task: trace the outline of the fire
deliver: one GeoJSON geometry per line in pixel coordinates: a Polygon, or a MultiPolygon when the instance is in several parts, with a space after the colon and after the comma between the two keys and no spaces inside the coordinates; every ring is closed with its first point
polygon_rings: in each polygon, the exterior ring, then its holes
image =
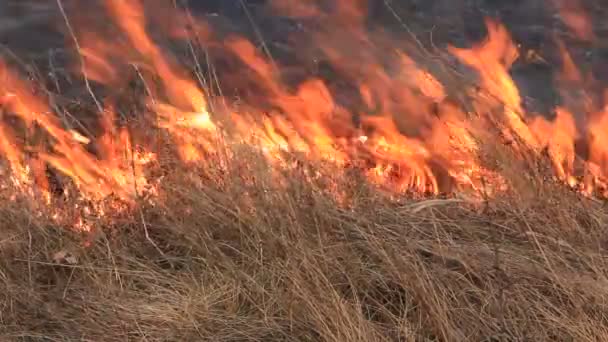
{"type": "Polygon", "coordinates": [[[581,40],[588,41],[595,39],[595,35],[593,29],[593,22],[579,0],[552,0],[559,13],[562,20],[571,31],[581,40]]]}
{"type": "Polygon", "coordinates": [[[482,91],[488,94],[478,94],[474,99],[479,111],[493,111],[494,106],[502,107],[499,112],[502,117],[496,119],[504,122],[505,134],[509,135],[514,134],[524,141],[529,147],[538,148],[536,140],[525,123],[522,119],[525,113],[521,106],[522,100],[517,86],[509,74],[509,70],[512,65],[519,57],[519,53],[515,45],[505,27],[498,23],[487,19],[488,36],[485,41],[471,49],[462,49],[451,47],[449,50],[462,61],[476,70],[479,74],[482,91]]]}
{"type": "Polygon", "coordinates": [[[567,181],[570,185],[574,185],[576,182],[573,178],[574,165],[575,157],[574,142],[577,137],[577,130],[571,113],[561,107],[556,110],[557,115],[552,123],[540,117],[535,118],[530,125],[538,138],[542,146],[547,147],[550,156],[557,174],[560,179],[567,181]]]}
{"type": "MultiPolygon", "coordinates": [[[[0,62],[0,106],[3,115],[0,127],[0,151],[19,187],[38,187],[49,196],[50,188],[45,174],[49,169],[73,183],[83,198],[96,201],[115,196],[126,202],[135,202],[155,181],[148,171],[165,153],[159,145],[169,145],[184,167],[207,164],[229,144],[248,144],[259,149],[274,167],[288,167],[285,153],[300,153],[312,160],[327,162],[342,168],[354,167],[363,170],[369,181],[394,193],[411,192],[430,195],[467,189],[478,191],[489,178],[498,188],[504,188],[501,176],[483,165],[479,156],[483,148],[482,138],[495,131],[494,143],[511,143],[519,152],[530,151],[540,157],[545,149],[551,160],[556,176],[571,186],[582,188],[590,194],[605,177],[608,161],[604,130],[608,121],[608,105],[595,109],[587,104],[581,114],[568,106],[556,108],[555,119],[525,111],[519,88],[508,72],[519,57],[519,52],[506,27],[494,20],[487,19],[488,34],[485,40],[469,48],[448,47],[447,51],[476,73],[477,81],[462,91],[471,107],[455,102],[449,87],[421,55],[407,53],[408,43],[396,51],[394,39],[380,32],[370,32],[365,28],[365,2],[336,2],[338,6],[328,13],[313,4],[272,2],[273,9],[289,16],[318,20],[318,29],[307,38],[333,71],[331,77],[311,73],[295,82],[287,80],[280,62],[270,58],[244,37],[215,35],[206,23],[200,22],[192,27],[173,27],[167,23],[185,21],[186,13],[162,7],[170,21],[155,23],[143,1],[106,0],[104,9],[114,30],[109,33],[91,26],[76,27],[83,68],[73,68],[74,72],[111,90],[98,109],[97,135],[85,134],[68,125],[18,72],[5,62],[0,62]],[[169,39],[185,40],[203,31],[201,44],[214,51],[219,51],[234,74],[208,77],[199,65],[194,73],[154,37],[151,31],[154,24],[169,39]],[[143,85],[136,114],[120,109],[121,93],[134,78],[143,85]],[[222,86],[223,79],[245,96],[243,105],[215,91],[222,86]],[[119,122],[127,115],[136,116],[150,125],[141,130],[119,122]],[[585,151],[584,172],[579,171],[581,140],[585,151]],[[340,92],[347,88],[350,93],[343,97],[340,92]]],[[[582,88],[588,84],[561,42],[563,69],[559,77],[559,86],[574,84],[582,88]]],[[[582,38],[591,39],[593,33],[581,18],[583,12],[577,7],[561,13],[565,21],[582,38]]],[[[302,46],[302,56],[312,53],[308,46],[302,46]]]]}

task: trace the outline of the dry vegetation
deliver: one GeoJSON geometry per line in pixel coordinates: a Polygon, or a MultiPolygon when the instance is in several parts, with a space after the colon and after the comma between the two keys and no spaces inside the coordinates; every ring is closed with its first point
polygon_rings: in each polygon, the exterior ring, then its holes
{"type": "Polygon", "coordinates": [[[28,196],[15,196],[15,188],[0,191],[0,341],[503,341],[608,341],[608,283],[607,279],[608,215],[604,203],[581,195],[550,179],[547,173],[496,150],[489,154],[510,185],[509,192],[475,201],[454,196],[426,198],[409,194],[395,197],[372,186],[355,170],[336,169],[294,157],[293,167],[280,170],[280,178],[259,153],[246,146],[232,146],[233,158],[216,156],[198,171],[168,164],[159,168],[167,171],[153,202],[140,197],[139,204],[123,210],[105,209],[105,215],[92,215],[66,198],[56,198],[49,208],[28,196]],[[91,233],[76,232],[70,224],[56,224],[55,216],[82,217],[91,233]]]}
{"type": "Polygon", "coordinates": [[[240,341],[246,340],[359,341],[519,341],[528,340],[599,341],[608,338],[605,252],[608,216],[602,205],[582,198],[558,185],[512,175],[513,192],[475,205],[446,199],[425,200],[389,199],[356,176],[303,180],[305,164],[286,172],[288,183],[280,189],[270,177],[269,170],[251,151],[238,149],[240,163],[230,162],[222,174],[209,172],[210,182],[190,181],[188,174],[173,173],[162,184],[166,202],[123,215],[91,220],[94,230],[93,239],[47,223],[48,217],[36,215],[30,201],[2,201],[0,251],[1,340],[44,341],[90,340],[192,341],[197,340],[240,341]],[[337,203],[331,185],[348,191],[349,203],[337,203]]]}

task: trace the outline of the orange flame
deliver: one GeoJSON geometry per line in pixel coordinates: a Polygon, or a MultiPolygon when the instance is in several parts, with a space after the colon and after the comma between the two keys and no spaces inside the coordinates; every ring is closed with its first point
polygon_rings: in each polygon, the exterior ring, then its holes
{"type": "MultiPolygon", "coordinates": [[[[497,127],[505,135],[521,142],[538,156],[546,148],[558,177],[573,186],[579,183],[576,165],[580,140],[586,141],[588,187],[605,176],[608,160],[604,131],[608,121],[607,108],[593,111],[587,105],[584,117],[568,106],[558,107],[553,121],[541,116],[532,117],[523,109],[521,92],[508,72],[520,54],[505,26],[487,19],[488,36],[485,40],[468,49],[449,47],[448,51],[477,74],[476,84],[464,91],[478,119],[471,118],[466,110],[449,96],[452,91],[420,56],[394,49],[394,40],[381,32],[372,34],[365,27],[367,1],[339,2],[327,13],[313,3],[273,2],[274,8],[290,16],[317,20],[320,28],[311,35],[316,51],[331,68],[332,77],[311,74],[295,83],[286,81],[280,63],[264,56],[252,42],[242,37],[230,36],[221,41],[207,32],[209,26],[199,22],[206,43],[221,51],[222,56],[235,63],[239,81],[257,88],[242,107],[225,97],[212,97],[200,81],[152,38],[150,20],[142,1],[105,0],[105,8],[120,34],[109,37],[100,32],[85,29],[78,31],[85,76],[110,88],[128,83],[126,70],[132,67],[145,86],[141,101],[146,107],[140,115],[153,122],[159,138],[139,141],[133,129],[118,125],[119,104],[111,94],[99,116],[99,137],[84,136],[65,124],[43,99],[5,63],[0,61],[0,107],[4,113],[0,126],[0,150],[18,184],[34,184],[48,190],[44,175],[47,165],[76,185],[86,198],[98,200],[110,195],[132,201],[152,181],[146,167],[163,153],[154,143],[164,142],[163,135],[170,136],[172,147],[185,165],[203,163],[219,150],[219,143],[243,142],[259,147],[275,168],[285,166],[284,153],[299,152],[314,160],[326,161],[338,166],[363,168],[370,181],[398,193],[406,191],[435,194],[467,187],[478,191],[486,177],[500,184],[500,176],[485,168],[478,158],[483,146],[477,138],[497,127]],[[33,144],[23,136],[32,131],[41,131],[45,138],[33,144]],[[350,88],[349,102],[341,97],[342,88],[350,88]],[[8,124],[11,117],[19,118],[24,127],[8,124]]],[[[584,86],[585,79],[562,44],[563,69],[558,82],[584,86]]],[[[185,39],[189,33],[187,28],[163,23],[163,30],[172,38],[185,39]]],[[[589,37],[589,30],[574,19],[572,26],[584,37],[589,37]]],[[[186,18],[186,14],[175,11],[170,18],[186,18]]],[[[303,46],[302,54],[312,53],[303,46]]]]}
{"type": "Polygon", "coordinates": [[[578,0],[552,0],[557,9],[562,20],[575,35],[580,39],[586,41],[591,41],[595,39],[595,36],[593,28],[593,23],[590,17],[578,0]]]}

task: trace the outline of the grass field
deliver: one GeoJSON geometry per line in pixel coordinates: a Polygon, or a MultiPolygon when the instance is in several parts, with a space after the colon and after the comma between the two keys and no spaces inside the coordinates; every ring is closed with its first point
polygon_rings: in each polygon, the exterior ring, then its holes
{"type": "MultiPolygon", "coordinates": [[[[517,46],[499,21],[487,21],[488,39],[460,49],[420,41],[391,7],[382,8],[409,40],[395,46],[395,32],[366,30],[363,10],[348,5],[331,15],[318,15],[316,6],[276,7],[309,25],[290,24],[299,46],[276,52],[281,43],[264,37],[244,4],[242,14],[254,38],[245,39],[221,33],[216,15],[201,23],[165,3],[144,16],[145,2],[106,0],[89,16],[77,16],[78,7],[57,10],[70,50],[38,51],[33,64],[5,48],[0,59],[0,152],[10,165],[1,168],[0,195],[0,341],[608,341],[608,211],[603,200],[608,150],[602,140],[604,111],[586,103],[586,82],[573,64],[569,74],[539,91],[575,95],[556,113],[527,113],[509,69],[517,58],[517,46]],[[148,32],[151,26],[168,36],[179,52],[172,54],[148,32]],[[250,131],[263,136],[252,144],[250,131]],[[54,57],[71,66],[60,67],[54,57]],[[328,150],[331,158],[318,157],[328,150]]],[[[541,59],[542,71],[552,77],[561,66],[541,59]]],[[[432,11],[450,11],[445,2],[432,11]]]]}
{"type": "Polygon", "coordinates": [[[607,310],[606,255],[608,216],[602,205],[583,198],[559,185],[513,175],[513,182],[518,188],[498,198],[471,204],[453,199],[417,200],[388,198],[356,177],[306,180],[301,169],[287,170],[285,187],[277,188],[261,160],[247,160],[248,168],[230,163],[221,179],[210,182],[189,181],[187,174],[174,174],[162,186],[168,200],[161,205],[144,205],[138,211],[87,219],[96,232],[83,243],[83,235],[48,223],[49,217],[36,215],[27,201],[1,201],[0,267],[1,340],[35,341],[100,340],[185,341],[206,340],[229,341],[259,340],[346,341],[521,341],[526,340],[597,341],[608,338],[607,310]],[[329,183],[348,192],[349,204],[337,203],[329,183]]]}

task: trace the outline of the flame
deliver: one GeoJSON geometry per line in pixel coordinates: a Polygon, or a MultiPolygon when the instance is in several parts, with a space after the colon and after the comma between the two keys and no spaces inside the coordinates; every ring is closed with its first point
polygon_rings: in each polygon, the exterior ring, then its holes
{"type": "MultiPolygon", "coordinates": [[[[248,144],[259,149],[275,168],[290,167],[285,154],[296,153],[343,168],[356,167],[363,170],[369,181],[394,193],[436,194],[470,188],[479,192],[488,178],[501,190],[505,181],[481,162],[484,141],[496,129],[503,134],[488,138],[497,142],[520,142],[512,145],[540,156],[546,149],[557,177],[589,194],[605,179],[608,159],[604,130],[608,122],[608,101],[596,109],[587,101],[575,100],[555,109],[556,118],[525,112],[519,88],[508,72],[520,54],[506,27],[496,21],[487,19],[488,37],[469,48],[448,47],[447,51],[474,72],[476,80],[463,80],[462,93],[472,106],[453,101],[454,92],[429,60],[419,53],[407,53],[408,43],[396,50],[394,38],[382,32],[370,32],[366,26],[366,1],[340,2],[327,11],[313,3],[272,1],[272,8],[286,15],[316,21],[317,29],[306,38],[313,44],[301,44],[298,54],[305,58],[320,55],[331,70],[331,75],[308,74],[296,81],[288,81],[283,66],[260,51],[251,40],[233,35],[220,39],[206,22],[195,22],[192,27],[171,25],[189,18],[184,12],[165,6],[163,15],[150,15],[143,1],[105,0],[108,21],[118,31],[104,32],[93,25],[76,28],[83,64],[72,71],[110,89],[98,111],[97,135],[85,134],[68,125],[35,90],[36,86],[23,80],[10,65],[0,60],[0,151],[19,187],[38,187],[49,197],[51,186],[45,174],[49,168],[74,184],[83,198],[96,202],[113,195],[126,202],[134,202],[156,182],[149,169],[168,153],[158,146],[169,145],[183,166],[208,165],[219,152],[224,153],[223,144],[248,144]],[[184,40],[199,34],[206,47],[221,54],[231,74],[213,75],[217,85],[222,79],[242,93],[244,105],[223,94],[215,94],[203,68],[188,70],[150,31],[155,26],[170,39],[184,40]],[[120,97],[134,77],[144,85],[134,110],[121,110],[120,97]],[[127,115],[135,115],[148,125],[139,130],[119,122],[127,115]],[[580,145],[585,149],[585,174],[579,174],[580,145]],[[34,131],[41,138],[31,139],[34,131]]],[[[590,87],[592,82],[583,76],[563,43],[559,42],[563,64],[557,87],[590,87]]],[[[580,10],[561,11],[563,19],[582,37],[590,39],[592,31],[580,19],[580,10]]],[[[85,227],[86,223],[80,219],[75,226],[85,227]]],[[[95,212],[107,212],[101,206],[95,212]]]]}
{"type": "Polygon", "coordinates": [[[206,112],[207,108],[207,102],[203,93],[191,80],[180,77],[174,72],[160,50],[149,37],[145,30],[145,23],[144,10],[139,2],[135,1],[107,0],[106,4],[111,16],[119,28],[121,28],[135,49],[142,55],[150,59],[152,64],[161,80],[172,102],[177,106],[196,113],[206,112]]]}
{"type": "MultiPolygon", "coordinates": [[[[11,99],[4,103],[4,107],[21,119],[26,125],[26,129],[33,130],[37,127],[45,132],[52,139],[47,150],[42,146],[35,147],[32,152],[36,152],[40,159],[67,176],[82,190],[93,196],[106,196],[115,193],[126,198],[131,190],[123,186],[129,177],[128,171],[121,170],[116,164],[103,161],[96,158],[84,148],[78,138],[68,130],[63,128],[61,124],[44,102],[33,95],[26,84],[19,79],[4,63],[0,63],[0,77],[2,77],[2,91],[6,94],[12,94],[11,99]]],[[[19,177],[23,177],[28,167],[28,160],[24,154],[27,146],[19,146],[15,141],[16,132],[3,124],[2,129],[3,133],[2,148],[13,170],[19,177]]],[[[123,133],[123,140],[128,140],[128,136],[123,133]]]]}
{"type": "Polygon", "coordinates": [[[595,34],[593,28],[593,22],[579,0],[553,0],[553,4],[557,9],[562,20],[571,31],[575,34],[578,39],[585,41],[591,41],[595,39],[595,34]]]}
{"type": "Polygon", "coordinates": [[[577,130],[571,113],[563,108],[557,108],[556,113],[556,117],[551,123],[542,117],[536,117],[530,124],[542,146],[547,148],[555,169],[559,178],[566,181],[571,185],[575,184],[573,177],[575,154],[575,148],[574,143],[577,138],[577,130]]]}
{"type": "MultiPolygon", "coordinates": [[[[500,113],[504,116],[506,128],[523,140],[529,147],[538,148],[537,142],[522,118],[526,114],[521,106],[521,98],[518,88],[509,74],[509,69],[519,56],[519,52],[505,27],[497,22],[487,19],[486,22],[488,33],[486,40],[470,49],[463,49],[452,47],[448,48],[455,56],[478,72],[482,90],[489,95],[492,104],[496,103],[502,107],[500,113]]],[[[478,95],[476,99],[479,110],[484,111],[493,110],[485,102],[489,100],[478,95]]]]}

